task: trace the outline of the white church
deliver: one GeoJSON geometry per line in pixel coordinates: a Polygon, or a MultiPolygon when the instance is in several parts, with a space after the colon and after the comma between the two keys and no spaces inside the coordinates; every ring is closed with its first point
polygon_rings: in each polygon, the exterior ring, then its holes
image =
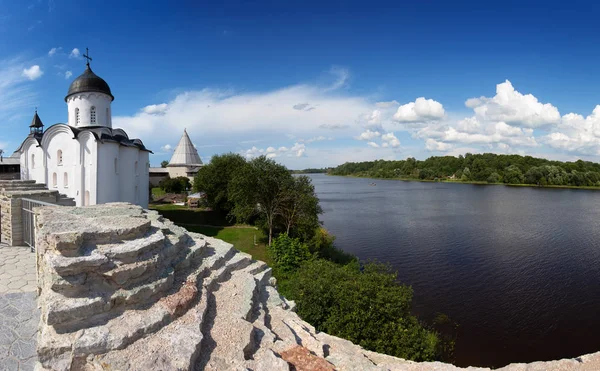
{"type": "Polygon", "coordinates": [[[36,111],[30,127],[30,133],[16,152],[20,159],[21,179],[45,183],[50,190],[56,190],[74,199],[77,206],[93,205],[111,202],[130,202],[147,208],[149,200],[149,152],[140,139],[130,139],[124,130],[112,127],[111,104],[114,99],[108,84],[93,72],[89,63],[90,58],[86,54],[87,62],[86,70],[72,82],[65,98],[68,110],[68,124],[59,123],[51,126],[44,130],[44,126],[36,111]]]}

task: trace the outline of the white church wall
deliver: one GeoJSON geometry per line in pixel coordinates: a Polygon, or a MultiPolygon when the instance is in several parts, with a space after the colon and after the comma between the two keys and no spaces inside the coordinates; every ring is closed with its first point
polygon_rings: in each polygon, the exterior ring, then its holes
{"type": "Polygon", "coordinates": [[[68,111],[68,122],[70,126],[78,127],[91,126],[106,126],[112,129],[111,112],[111,104],[112,98],[106,94],[98,93],[79,93],[71,96],[67,99],[68,111]],[[92,122],[92,107],[95,107],[95,122],[92,122]],[[79,114],[79,122],[77,119],[77,109],[79,114]]]}
{"type": "Polygon", "coordinates": [[[84,132],[79,135],[78,139],[81,145],[81,157],[82,161],[81,166],[81,172],[85,175],[78,180],[81,182],[81,190],[76,200],[77,206],[93,205],[97,203],[97,167],[98,145],[92,133],[88,132],[84,132]]]}
{"type": "Polygon", "coordinates": [[[46,171],[47,187],[52,190],[57,190],[61,193],[71,197],[75,196],[76,187],[74,185],[74,167],[76,166],[78,154],[70,129],[66,128],[62,130],[51,128],[48,134],[48,141],[45,136],[42,142],[45,152],[46,171]]]}
{"type": "Polygon", "coordinates": [[[21,179],[26,180],[34,180],[38,183],[45,183],[44,154],[42,148],[38,146],[37,140],[30,138],[26,140],[23,146],[22,153],[20,157],[21,173],[21,179]]]}
{"type": "Polygon", "coordinates": [[[139,151],[139,158],[138,162],[143,165],[140,169],[139,179],[138,183],[139,203],[142,207],[147,208],[149,203],[149,181],[150,183],[149,174],[149,170],[150,166],[149,159],[149,153],[145,151],[139,151]]]}
{"type": "Polygon", "coordinates": [[[119,169],[120,201],[138,204],[139,202],[138,195],[135,191],[137,185],[139,189],[138,181],[139,173],[139,166],[138,157],[139,149],[136,147],[131,147],[119,146],[119,169]]]}
{"type": "Polygon", "coordinates": [[[98,194],[97,203],[104,203],[121,201],[120,196],[120,176],[122,172],[119,166],[120,158],[120,144],[113,142],[104,142],[98,146],[98,194]]]}

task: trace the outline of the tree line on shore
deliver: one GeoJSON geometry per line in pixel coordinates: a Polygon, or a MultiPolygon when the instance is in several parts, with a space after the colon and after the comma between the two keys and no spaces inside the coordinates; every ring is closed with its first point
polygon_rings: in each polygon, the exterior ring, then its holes
{"type": "Polygon", "coordinates": [[[357,176],[379,178],[394,178],[428,180],[445,180],[450,179],[458,181],[515,184],[526,184],[542,186],[550,185],[555,186],[600,186],[600,164],[587,161],[564,162],[519,155],[501,155],[489,153],[479,154],[468,153],[457,157],[451,156],[432,156],[423,161],[412,158],[396,161],[379,160],[366,162],[346,163],[330,170],[329,174],[334,175],[357,176]]]}
{"type": "MultiPolygon", "coordinates": [[[[417,361],[448,359],[453,350],[453,339],[441,335],[434,326],[426,326],[411,314],[412,288],[398,283],[397,276],[388,266],[373,262],[363,265],[353,256],[334,247],[334,238],[322,227],[319,217],[322,211],[311,180],[306,176],[295,176],[285,167],[263,156],[248,161],[236,153],[213,156],[209,164],[200,169],[194,180],[194,190],[205,192],[209,206],[227,214],[239,223],[254,224],[265,232],[274,275],[277,279],[280,292],[297,303],[297,313],[318,330],[353,341],[367,349],[417,361]]],[[[442,320],[434,325],[448,326],[449,320],[441,315],[442,320]]]]}

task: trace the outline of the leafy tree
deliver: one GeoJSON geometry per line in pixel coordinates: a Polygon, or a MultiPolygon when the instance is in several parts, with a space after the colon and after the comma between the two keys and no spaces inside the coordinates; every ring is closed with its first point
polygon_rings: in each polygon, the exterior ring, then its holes
{"type": "Polygon", "coordinates": [[[307,245],[303,243],[297,238],[292,238],[284,233],[275,238],[272,244],[269,248],[269,253],[275,264],[275,268],[280,270],[284,273],[289,273],[294,271],[300,267],[302,263],[310,259],[311,258],[311,254],[307,245]]]}
{"type": "Polygon", "coordinates": [[[183,193],[191,188],[191,184],[189,178],[185,177],[177,177],[175,178],[168,178],[164,179],[159,183],[159,187],[167,193],[183,193]]]}
{"type": "Polygon", "coordinates": [[[461,180],[463,181],[467,181],[471,180],[471,172],[469,168],[467,167],[466,166],[462,172],[461,180]]]}
{"type": "Polygon", "coordinates": [[[315,190],[310,178],[306,176],[300,176],[296,177],[290,177],[285,184],[283,188],[282,199],[279,208],[278,214],[283,222],[285,233],[290,235],[293,231],[295,235],[301,235],[305,241],[310,239],[319,225],[318,215],[323,212],[319,204],[319,201],[315,193],[315,190]],[[295,230],[291,229],[296,226],[295,230]]]}
{"type": "Polygon", "coordinates": [[[500,182],[500,175],[498,174],[499,173],[493,172],[488,176],[487,181],[489,183],[496,183],[500,182]]]}
{"type": "Polygon", "coordinates": [[[169,162],[165,160],[164,159],[161,163],[161,168],[166,168],[168,166],[169,162]]]}
{"type": "Polygon", "coordinates": [[[209,164],[202,167],[198,172],[194,181],[194,191],[202,191],[206,193],[207,201],[212,208],[226,212],[230,212],[234,205],[230,200],[229,191],[229,184],[236,173],[246,166],[246,160],[238,154],[230,153],[213,156],[209,164]]]}
{"type": "Polygon", "coordinates": [[[233,176],[228,187],[229,199],[233,204],[232,214],[240,221],[247,221],[257,215],[262,218],[268,237],[270,247],[272,241],[276,219],[281,212],[285,199],[285,190],[292,176],[287,168],[264,156],[251,160],[246,166],[242,166],[233,176]]]}
{"type": "Polygon", "coordinates": [[[319,259],[307,261],[287,280],[279,285],[283,295],[297,301],[297,313],[305,320],[314,325],[317,330],[347,339],[370,350],[417,361],[433,360],[437,358],[440,341],[435,333],[424,328],[411,313],[412,289],[407,286],[396,284],[397,275],[389,272],[388,267],[377,264],[368,264],[362,268],[356,263],[340,266],[328,261],[319,259]]]}
{"type": "Polygon", "coordinates": [[[504,179],[504,183],[513,184],[523,184],[524,180],[524,176],[520,168],[519,167],[515,165],[511,165],[505,169],[504,179]]]}

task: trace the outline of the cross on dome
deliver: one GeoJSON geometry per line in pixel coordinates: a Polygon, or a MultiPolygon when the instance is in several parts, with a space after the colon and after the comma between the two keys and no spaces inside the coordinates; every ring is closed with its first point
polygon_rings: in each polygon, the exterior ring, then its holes
{"type": "Polygon", "coordinates": [[[92,59],[93,58],[89,57],[89,50],[86,46],[86,52],[84,55],[83,53],[83,57],[87,59],[86,65],[88,66],[86,67],[90,67],[90,63],[89,63],[92,59]]]}

